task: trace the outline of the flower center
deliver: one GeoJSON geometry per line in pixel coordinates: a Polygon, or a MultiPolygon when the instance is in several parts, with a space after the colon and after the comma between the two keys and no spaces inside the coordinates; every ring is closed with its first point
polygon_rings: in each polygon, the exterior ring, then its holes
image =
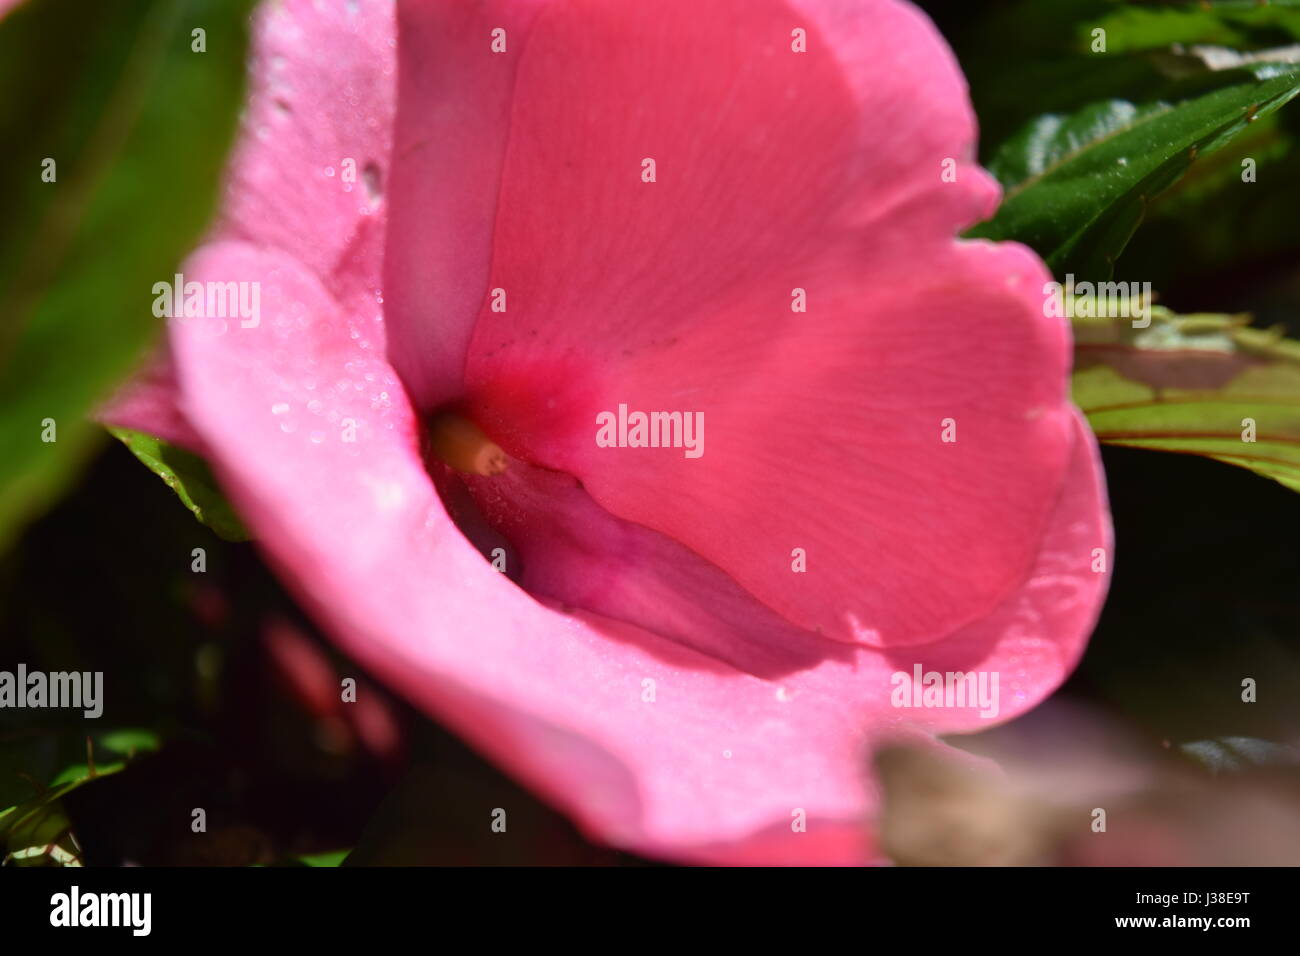
{"type": "Polygon", "coordinates": [[[425,454],[462,473],[486,476],[499,475],[509,467],[509,456],[471,420],[456,412],[444,409],[436,413],[426,421],[425,454]]]}

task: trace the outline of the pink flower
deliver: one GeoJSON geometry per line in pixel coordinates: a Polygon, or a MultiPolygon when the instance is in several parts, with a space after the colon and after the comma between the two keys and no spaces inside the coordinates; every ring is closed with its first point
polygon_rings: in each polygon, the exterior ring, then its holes
{"type": "Polygon", "coordinates": [[[260,282],[260,322],[173,320],[170,369],[117,406],[116,421],[157,430],[206,452],[273,565],[348,652],[572,817],[592,838],[646,854],[689,861],[851,863],[880,858],[869,829],[877,804],[866,753],[879,738],[975,730],[1018,715],[1054,691],[1079,658],[1105,591],[1111,537],[1094,440],[1067,399],[1068,329],[1042,313],[1043,264],[1026,248],[953,238],[996,206],[997,186],[973,162],[974,122],[958,65],[927,18],[900,0],[511,0],[405,2],[328,3],[286,0],[259,13],[252,98],[217,229],[182,267],[187,282],[260,282]],[[449,405],[477,423],[511,458],[504,474],[466,477],[421,459],[421,417],[449,405]],[[620,409],[700,414],[708,432],[698,458],[681,448],[601,447],[597,422],[620,409]],[[910,686],[921,675],[971,672],[994,686],[995,706],[938,706],[910,686]]]}

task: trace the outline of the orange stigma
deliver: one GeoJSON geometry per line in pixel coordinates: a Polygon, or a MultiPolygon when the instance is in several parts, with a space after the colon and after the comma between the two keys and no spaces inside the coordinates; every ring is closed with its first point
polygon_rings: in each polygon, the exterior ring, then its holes
{"type": "Polygon", "coordinates": [[[494,442],[471,420],[452,411],[444,410],[435,414],[427,421],[426,448],[429,455],[461,473],[489,476],[501,474],[508,468],[509,459],[505,452],[494,442]]]}

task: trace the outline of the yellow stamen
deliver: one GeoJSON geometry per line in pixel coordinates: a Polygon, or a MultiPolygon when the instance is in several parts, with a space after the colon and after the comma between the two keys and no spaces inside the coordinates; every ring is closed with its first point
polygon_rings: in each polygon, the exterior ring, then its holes
{"type": "Polygon", "coordinates": [[[497,475],[507,470],[509,459],[505,452],[473,422],[454,412],[445,410],[437,413],[428,420],[426,441],[428,454],[460,472],[485,476],[497,475]]]}

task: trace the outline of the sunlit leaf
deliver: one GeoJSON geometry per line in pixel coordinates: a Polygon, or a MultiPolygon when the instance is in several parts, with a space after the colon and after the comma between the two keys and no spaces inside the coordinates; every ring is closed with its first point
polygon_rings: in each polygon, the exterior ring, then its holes
{"type": "Polygon", "coordinates": [[[1247,70],[1233,70],[1197,83],[1203,91],[1181,99],[1140,102],[1113,100],[1091,105],[1071,115],[1048,115],[1040,117],[998,151],[990,167],[1006,189],[1004,201],[992,220],[971,230],[973,236],[1022,241],[1036,250],[1059,276],[1072,272],[1088,279],[1108,279],[1114,264],[1143,218],[1150,201],[1182,177],[1197,162],[1300,94],[1300,69],[1270,65],[1247,70]]]}
{"type": "Polygon", "coordinates": [[[1131,319],[1075,318],[1076,358],[1072,384],[1073,396],[1101,441],[1117,445],[1202,455],[1246,468],[1300,491],[1300,344],[1269,331],[1248,327],[1248,316],[1208,315],[1178,315],[1154,306],[1149,328],[1134,328],[1131,319]]]}
{"type": "Polygon", "coordinates": [[[220,537],[229,541],[247,541],[250,535],[217,485],[210,468],[202,458],[152,435],[128,429],[110,428],[110,432],[127,446],[137,458],[166,483],[200,522],[210,527],[220,537]]]}

